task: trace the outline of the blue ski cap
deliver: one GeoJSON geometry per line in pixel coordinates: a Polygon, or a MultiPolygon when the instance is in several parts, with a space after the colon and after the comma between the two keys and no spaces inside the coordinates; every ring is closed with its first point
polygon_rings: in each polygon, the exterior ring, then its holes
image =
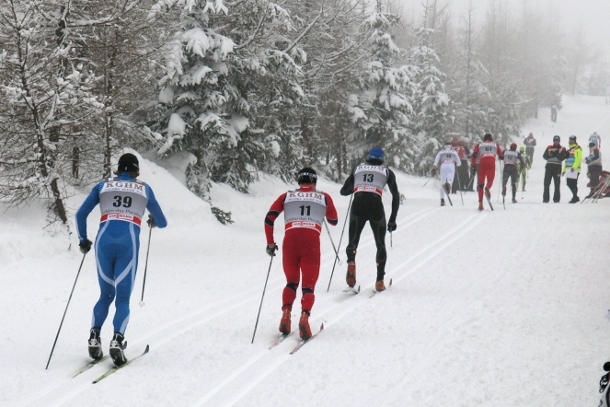
{"type": "Polygon", "coordinates": [[[385,156],[384,152],[381,148],[375,147],[370,150],[367,160],[368,163],[375,164],[381,164],[384,162],[385,156]]]}

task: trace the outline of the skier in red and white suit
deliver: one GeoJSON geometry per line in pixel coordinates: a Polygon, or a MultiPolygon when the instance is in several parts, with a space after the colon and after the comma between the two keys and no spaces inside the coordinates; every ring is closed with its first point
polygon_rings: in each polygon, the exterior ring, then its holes
{"type": "Polygon", "coordinates": [[[293,303],[296,298],[296,293],[300,280],[302,284],[301,315],[299,326],[300,337],[306,339],[312,336],[308,321],[315,299],[314,291],[319,276],[321,252],[320,247],[320,235],[323,225],[324,217],[333,226],[338,223],[338,215],[332,199],[329,194],[316,190],[317,174],[312,168],[303,168],[298,174],[297,179],[299,189],[282,194],[272,205],[265,219],[265,231],[267,243],[266,251],[271,256],[275,256],[275,252],[278,248],[273,235],[275,219],[284,211],[285,231],[282,250],[284,271],[287,283],[282,296],[282,306],[283,314],[280,325],[280,332],[286,335],[291,332],[291,312],[293,303]]]}
{"type": "Polygon", "coordinates": [[[484,135],[483,142],[475,146],[473,150],[471,171],[473,172],[477,171],[478,186],[479,210],[483,210],[483,192],[489,200],[491,195],[490,191],[495,177],[496,163],[496,156],[502,161],[504,154],[499,144],[492,141],[492,135],[488,133],[484,135]]]}

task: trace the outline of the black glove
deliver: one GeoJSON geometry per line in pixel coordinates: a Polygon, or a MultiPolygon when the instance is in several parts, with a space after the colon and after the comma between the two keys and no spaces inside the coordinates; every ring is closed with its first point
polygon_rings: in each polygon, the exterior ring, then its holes
{"type": "Polygon", "coordinates": [[[155,224],[154,218],[150,213],[148,216],[147,225],[151,228],[157,227],[156,222],[155,224]]]}
{"type": "Polygon", "coordinates": [[[387,228],[389,232],[392,232],[396,230],[397,226],[396,222],[394,221],[389,221],[387,225],[387,228]]]}
{"type": "Polygon", "coordinates": [[[278,248],[277,244],[273,244],[271,245],[267,245],[266,247],[266,251],[269,256],[273,257],[276,255],[275,252],[278,248]]]}
{"type": "Polygon", "coordinates": [[[90,251],[92,244],[93,243],[89,240],[84,241],[86,242],[81,242],[79,245],[80,251],[84,254],[88,253],[90,251]]]}
{"type": "Polygon", "coordinates": [[[436,170],[434,167],[431,171],[431,175],[432,177],[436,176],[436,170]]]}

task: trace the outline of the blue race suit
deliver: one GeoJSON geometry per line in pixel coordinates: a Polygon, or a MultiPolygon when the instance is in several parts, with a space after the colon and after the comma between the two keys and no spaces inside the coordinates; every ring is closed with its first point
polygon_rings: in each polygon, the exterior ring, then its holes
{"type": "Polygon", "coordinates": [[[167,222],[150,186],[132,177],[126,172],[114,178],[103,181],[96,185],[76,214],[79,241],[84,244],[87,240],[87,225],[86,220],[91,211],[99,204],[101,213],[100,226],[95,243],[95,250],[100,292],[100,297],[93,310],[92,330],[99,332],[108,315],[109,308],[115,298],[116,311],[113,322],[114,332],[124,335],[129,320],[130,308],[129,303],[136,275],[138,262],[140,226],[146,209],[151,213],[158,228],[166,228],[167,222]]]}

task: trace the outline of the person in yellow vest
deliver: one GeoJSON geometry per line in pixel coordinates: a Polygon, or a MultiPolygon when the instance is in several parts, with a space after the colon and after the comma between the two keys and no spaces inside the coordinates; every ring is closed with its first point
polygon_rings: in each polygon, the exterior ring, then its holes
{"type": "Polygon", "coordinates": [[[564,162],[564,166],[562,176],[566,176],[567,181],[567,185],[572,192],[573,196],[569,203],[576,203],[580,201],[578,195],[578,184],[577,186],[578,179],[581,169],[581,165],[583,158],[582,148],[577,143],[575,134],[569,137],[569,146],[567,152],[567,157],[564,162]]]}

